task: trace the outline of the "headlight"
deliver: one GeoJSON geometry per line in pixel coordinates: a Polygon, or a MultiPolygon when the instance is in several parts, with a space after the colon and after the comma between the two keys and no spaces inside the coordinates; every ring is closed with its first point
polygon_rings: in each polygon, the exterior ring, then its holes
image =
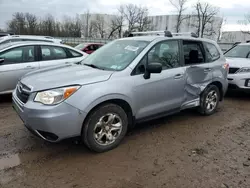
{"type": "Polygon", "coordinates": [[[239,73],[249,73],[250,71],[250,67],[246,67],[242,68],[238,71],[236,72],[239,73]]]}
{"type": "Polygon", "coordinates": [[[37,93],[35,98],[34,100],[35,102],[39,102],[46,105],[53,105],[61,103],[63,101],[69,97],[74,93],[81,87],[79,86],[69,86],[71,87],[66,87],[49,90],[40,92],[37,93]]]}

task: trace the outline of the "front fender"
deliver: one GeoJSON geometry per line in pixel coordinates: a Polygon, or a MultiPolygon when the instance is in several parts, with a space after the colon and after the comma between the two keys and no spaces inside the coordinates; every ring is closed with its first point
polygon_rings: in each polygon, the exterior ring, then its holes
{"type": "Polygon", "coordinates": [[[134,110],[133,112],[134,107],[132,106],[132,102],[130,98],[122,94],[116,93],[112,93],[114,94],[110,94],[103,96],[102,96],[91,102],[84,110],[84,112],[88,113],[96,106],[106,101],[113,100],[117,99],[122,100],[128,103],[130,106],[132,110],[133,115],[134,114],[134,110]]]}
{"type": "Polygon", "coordinates": [[[111,85],[106,82],[100,82],[102,83],[98,83],[86,85],[81,88],[75,93],[65,101],[67,103],[73,106],[86,113],[89,113],[91,109],[92,109],[99,104],[109,100],[119,99],[127,102],[130,106],[134,115],[134,108],[135,110],[132,100],[132,95],[130,89],[124,87],[111,85]]]}

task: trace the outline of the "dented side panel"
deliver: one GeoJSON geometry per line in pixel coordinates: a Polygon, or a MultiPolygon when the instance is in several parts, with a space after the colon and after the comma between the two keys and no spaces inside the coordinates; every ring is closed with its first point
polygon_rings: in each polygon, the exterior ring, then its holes
{"type": "Polygon", "coordinates": [[[207,85],[211,83],[212,79],[212,75],[211,68],[209,63],[203,63],[205,64],[193,65],[185,67],[186,69],[185,73],[186,79],[186,84],[184,90],[184,99],[182,107],[183,108],[181,109],[186,108],[193,106],[198,106],[199,104],[200,95],[202,92],[207,86],[207,85]]]}

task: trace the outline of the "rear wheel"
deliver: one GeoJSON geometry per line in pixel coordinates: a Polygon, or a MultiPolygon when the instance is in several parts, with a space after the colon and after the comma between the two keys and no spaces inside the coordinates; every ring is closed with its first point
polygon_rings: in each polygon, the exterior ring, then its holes
{"type": "Polygon", "coordinates": [[[203,115],[210,115],[216,112],[217,108],[219,104],[220,94],[218,87],[214,85],[209,85],[204,91],[201,95],[200,100],[200,105],[198,109],[199,112],[203,115]]]}
{"type": "Polygon", "coordinates": [[[99,107],[90,114],[83,128],[82,138],[86,146],[90,149],[96,152],[104,152],[112,149],[118,146],[124,137],[127,131],[128,125],[128,120],[127,115],[123,109],[119,106],[114,104],[106,104],[99,107]]]}

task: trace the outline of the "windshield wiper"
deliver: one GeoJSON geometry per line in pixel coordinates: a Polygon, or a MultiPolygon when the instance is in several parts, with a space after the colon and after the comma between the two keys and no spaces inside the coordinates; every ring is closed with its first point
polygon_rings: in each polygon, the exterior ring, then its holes
{"type": "Polygon", "coordinates": [[[104,69],[100,67],[93,64],[88,64],[84,63],[83,65],[87,66],[98,69],[103,70],[104,70],[104,69]]]}

